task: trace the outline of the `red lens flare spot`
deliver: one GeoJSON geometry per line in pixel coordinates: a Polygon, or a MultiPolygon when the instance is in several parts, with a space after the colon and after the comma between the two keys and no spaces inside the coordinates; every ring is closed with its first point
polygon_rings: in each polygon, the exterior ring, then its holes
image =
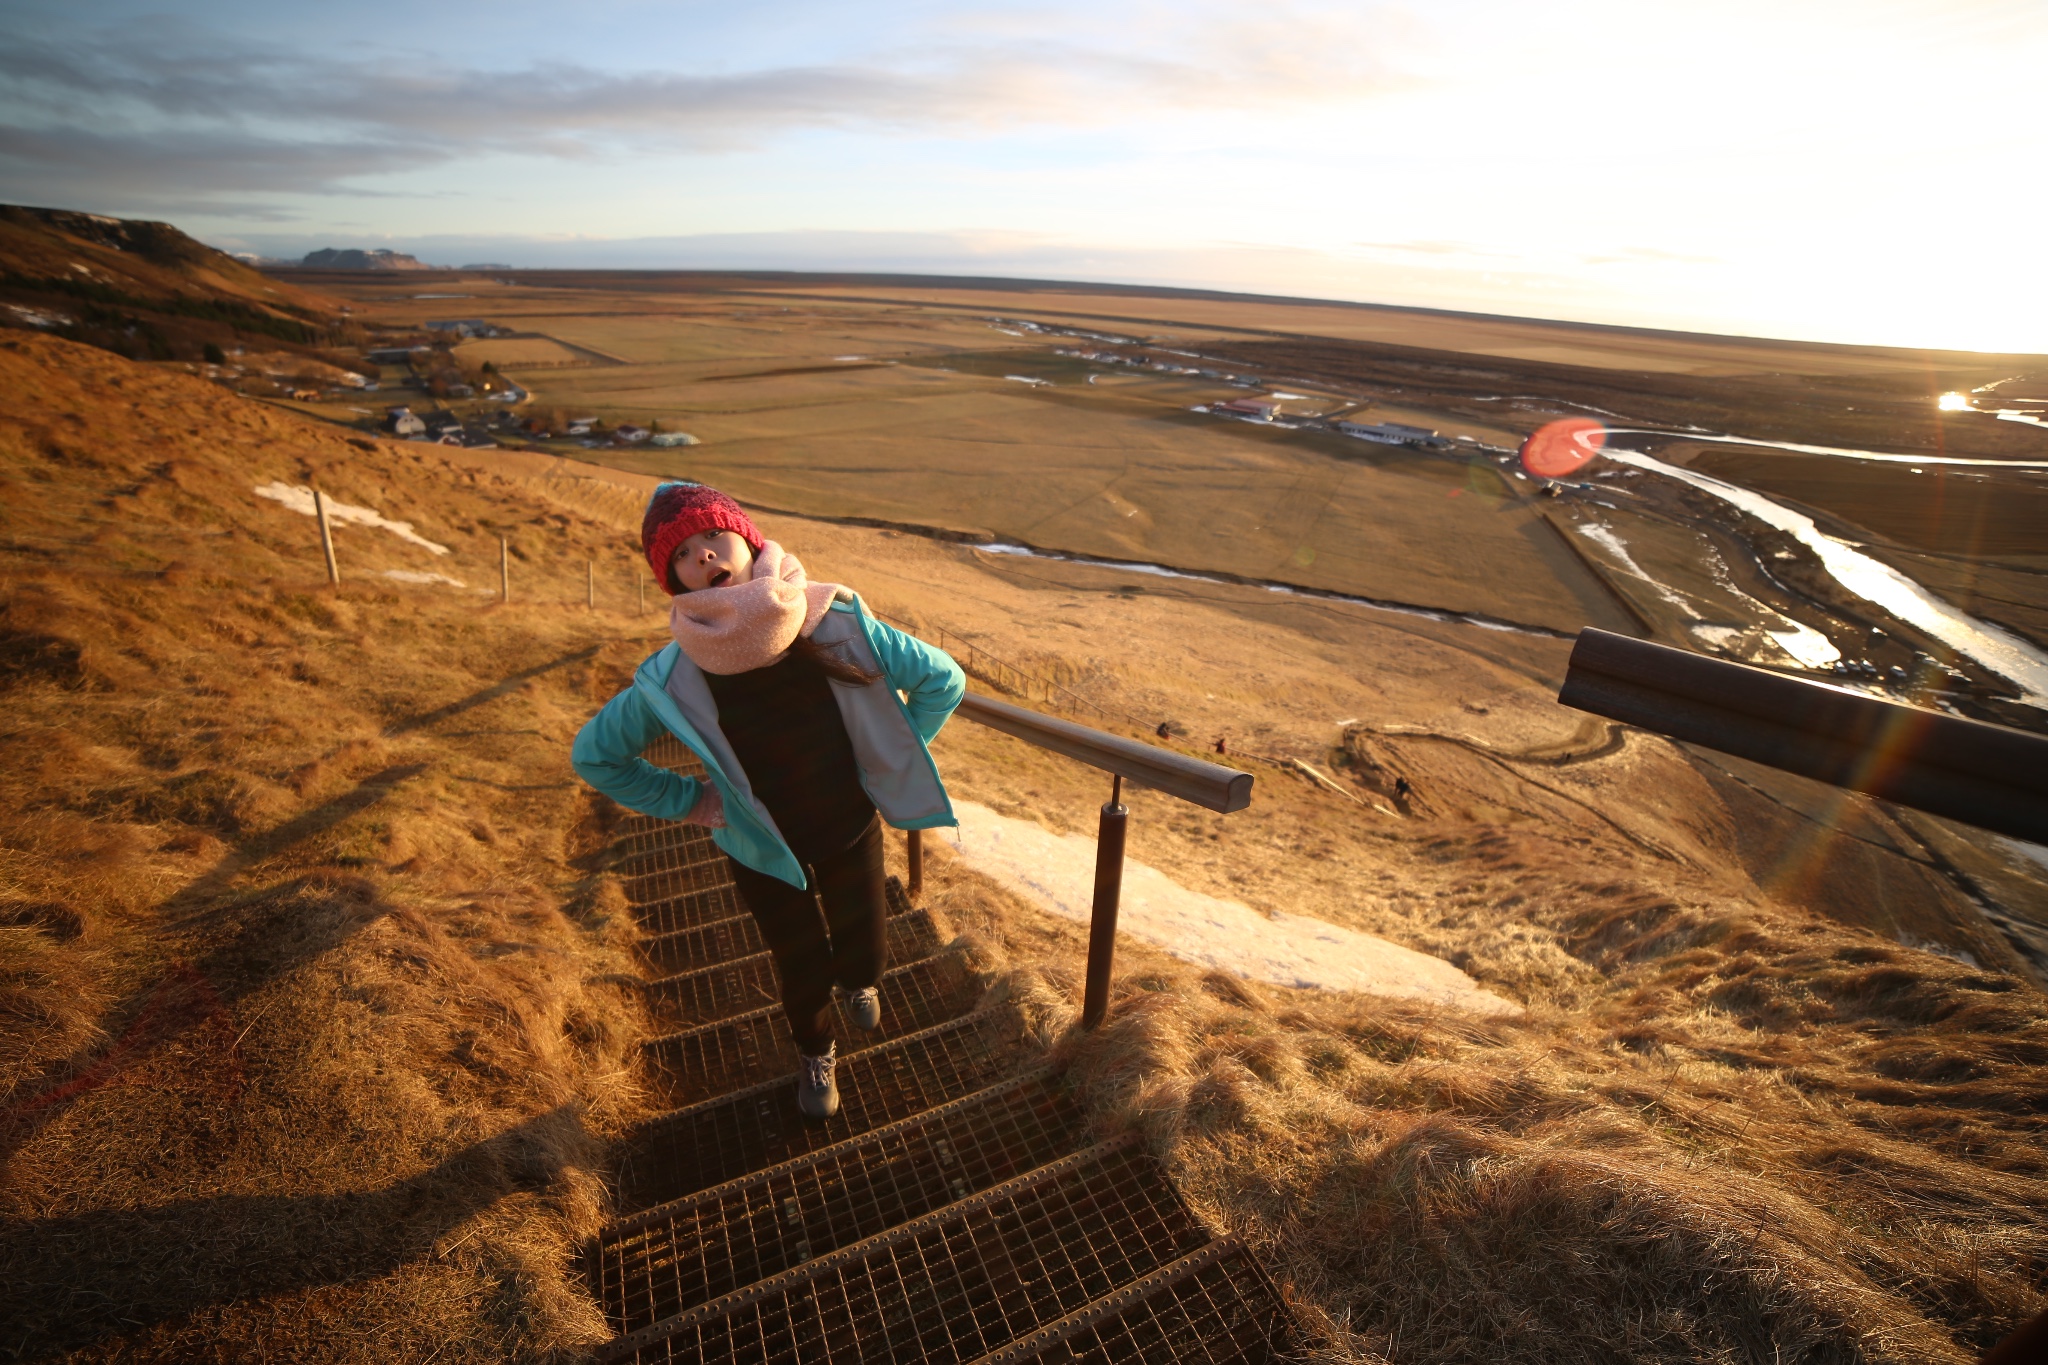
{"type": "Polygon", "coordinates": [[[1530,475],[1545,479],[1565,478],[1577,472],[1604,447],[1606,433],[1603,423],[1591,418],[1565,418],[1545,424],[1525,440],[1520,450],[1521,465],[1530,475]]]}

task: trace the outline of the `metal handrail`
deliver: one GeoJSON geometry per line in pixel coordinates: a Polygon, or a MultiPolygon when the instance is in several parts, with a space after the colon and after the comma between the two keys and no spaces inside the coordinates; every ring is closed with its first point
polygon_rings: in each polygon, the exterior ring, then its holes
{"type": "Polygon", "coordinates": [[[1558,700],[1563,704],[1780,769],[2031,842],[2048,842],[2048,737],[1889,701],[1836,687],[1588,628],[1579,635],[1558,700]]]}
{"type": "Polygon", "coordinates": [[[1220,813],[1231,813],[1248,807],[1255,779],[1252,774],[969,692],[955,714],[1158,791],[1220,813]]]}
{"type": "MultiPolygon", "coordinates": [[[[955,713],[966,719],[1113,774],[1112,794],[1100,812],[1082,1026],[1092,1030],[1106,1014],[1119,906],[1128,813],[1120,798],[1125,779],[1220,813],[1242,810],[1250,804],[1255,778],[1250,774],[969,692],[955,713]]],[[[920,831],[908,831],[907,847],[910,893],[914,900],[921,891],[923,863],[920,831]]]]}

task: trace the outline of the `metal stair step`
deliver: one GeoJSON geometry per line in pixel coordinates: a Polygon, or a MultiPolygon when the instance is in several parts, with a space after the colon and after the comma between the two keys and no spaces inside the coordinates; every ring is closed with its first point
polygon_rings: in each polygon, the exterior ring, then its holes
{"type": "Polygon", "coordinates": [[[837,1116],[818,1124],[804,1119],[794,1106],[794,1070],[736,1093],[701,1102],[642,1125],[620,1142],[617,1168],[618,1208],[628,1213],[677,1199],[869,1132],[978,1091],[1020,1071],[1037,1058],[1037,1050],[1015,1008],[1005,1005],[983,1010],[878,1045],[841,1061],[837,1077],[842,1102],[837,1116]]]}
{"type": "Polygon", "coordinates": [[[703,771],[702,765],[693,752],[672,734],[664,732],[656,737],[642,752],[641,756],[654,765],[683,772],[687,775],[701,775],[703,771]]]}
{"type": "Polygon", "coordinates": [[[697,891],[634,904],[631,912],[644,933],[657,936],[701,927],[748,913],[735,886],[729,882],[697,891]]]}
{"type": "Polygon", "coordinates": [[[1274,1285],[1240,1241],[1224,1237],[976,1361],[975,1365],[1147,1365],[1151,1362],[1189,1362],[1193,1365],[1275,1365],[1300,1358],[1303,1342],[1274,1285]]]}
{"type": "Polygon", "coordinates": [[[606,1229],[586,1250],[586,1274],[615,1334],[621,1336],[1003,1182],[1074,1151],[1085,1139],[1085,1121],[1078,1107],[1040,1070],[678,1201],[655,1207],[606,1229]]]}
{"type": "MultiPolygon", "coordinates": [[[[750,914],[743,913],[693,928],[642,938],[635,951],[656,979],[748,957],[767,949],[750,914]]],[[[927,955],[939,946],[937,931],[926,911],[911,906],[895,877],[887,882],[886,911],[890,921],[889,957],[893,960],[908,960],[927,955]],[[917,925],[899,925],[899,921],[914,917],[917,925]],[[906,935],[900,948],[896,934],[906,935]]]]}
{"type": "Polygon", "coordinates": [[[720,855],[688,863],[655,867],[643,873],[621,875],[628,900],[635,905],[682,896],[716,887],[731,886],[731,877],[724,856],[720,855]]]}
{"type": "Polygon", "coordinates": [[[667,848],[715,849],[712,832],[706,827],[629,812],[614,827],[610,848],[614,855],[628,857],[667,848]]]}
{"type": "Polygon", "coordinates": [[[695,927],[643,938],[635,947],[635,951],[650,976],[658,978],[737,960],[765,950],[766,945],[751,914],[742,913],[695,927]]]}
{"type": "Polygon", "coordinates": [[[597,1354],[601,1360],[730,1362],[751,1365],[820,1360],[961,1365],[1045,1327],[1210,1242],[1154,1161],[1131,1137],[1080,1152],[616,1340],[597,1354]]]}
{"type": "MultiPolygon", "coordinates": [[[[659,978],[647,984],[645,998],[650,1014],[673,1029],[711,1023],[780,1002],[780,982],[772,954],[761,950],[749,956],[659,978]]],[[[887,962],[915,961],[930,956],[940,947],[929,918],[923,911],[891,918],[887,923],[887,962]]]]}
{"type": "MultiPolygon", "coordinates": [[[[654,1087],[665,1103],[683,1105],[724,1094],[772,1076],[795,1073],[798,1055],[779,1004],[647,1041],[640,1049],[654,1087]]],[[[846,1019],[844,1001],[834,1004],[834,1033],[842,1058],[883,1040],[967,1013],[977,1002],[983,989],[961,953],[946,951],[886,972],[881,982],[882,1027],[872,1034],[852,1027],[846,1019]]]]}
{"type": "Polygon", "coordinates": [[[652,845],[635,849],[613,845],[615,855],[609,866],[610,872],[630,881],[667,871],[716,865],[723,866],[724,854],[709,838],[701,841],[656,843],[651,838],[643,842],[652,845]]]}
{"type": "Polygon", "coordinates": [[[761,952],[742,959],[646,982],[643,998],[650,1015],[660,1025],[672,1030],[703,1026],[770,1007],[780,1000],[779,979],[771,953],[761,952]]]}

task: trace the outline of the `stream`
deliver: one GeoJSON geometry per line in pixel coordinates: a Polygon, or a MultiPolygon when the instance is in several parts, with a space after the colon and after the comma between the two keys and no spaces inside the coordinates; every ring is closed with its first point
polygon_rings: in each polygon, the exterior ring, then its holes
{"type": "MultiPolygon", "coordinates": [[[[1746,488],[1609,444],[1600,453],[1616,462],[1666,476],[1693,486],[1794,537],[1814,553],[1828,573],[1848,590],[1929,635],[2020,688],[2028,704],[2048,710],[2048,655],[2006,630],[1963,613],[1891,567],[1820,531],[1813,520],[1746,488]]],[[[2005,463],[1951,460],[1946,463],[2005,463]]],[[[1888,460],[1908,457],[1874,456],[1888,460]]]]}

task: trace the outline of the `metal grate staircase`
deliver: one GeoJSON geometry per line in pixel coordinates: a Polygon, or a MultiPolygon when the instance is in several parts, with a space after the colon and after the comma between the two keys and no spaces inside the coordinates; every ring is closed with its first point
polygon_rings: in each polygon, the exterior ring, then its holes
{"type": "MultiPolygon", "coordinates": [[[[1013,1009],[982,1005],[980,981],[892,877],[882,1030],[867,1035],[838,1020],[840,1112],[825,1123],[805,1122],[794,1108],[796,1056],[781,1015],[774,968],[704,830],[631,816],[613,846],[644,934],[639,951],[651,1015],[675,1030],[643,1045],[646,1073],[671,1110],[629,1134],[615,1153],[618,1218],[585,1248],[585,1274],[614,1334],[598,1360],[789,1363],[1278,1361],[1300,1345],[1272,1283],[1238,1241],[1214,1238],[1187,1210],[1158,1164],[1129,1137],[1099,1144],[1013,1009]]],[[[686,772],[691,758],[666,740],[648,758],[686,772]]]]}

